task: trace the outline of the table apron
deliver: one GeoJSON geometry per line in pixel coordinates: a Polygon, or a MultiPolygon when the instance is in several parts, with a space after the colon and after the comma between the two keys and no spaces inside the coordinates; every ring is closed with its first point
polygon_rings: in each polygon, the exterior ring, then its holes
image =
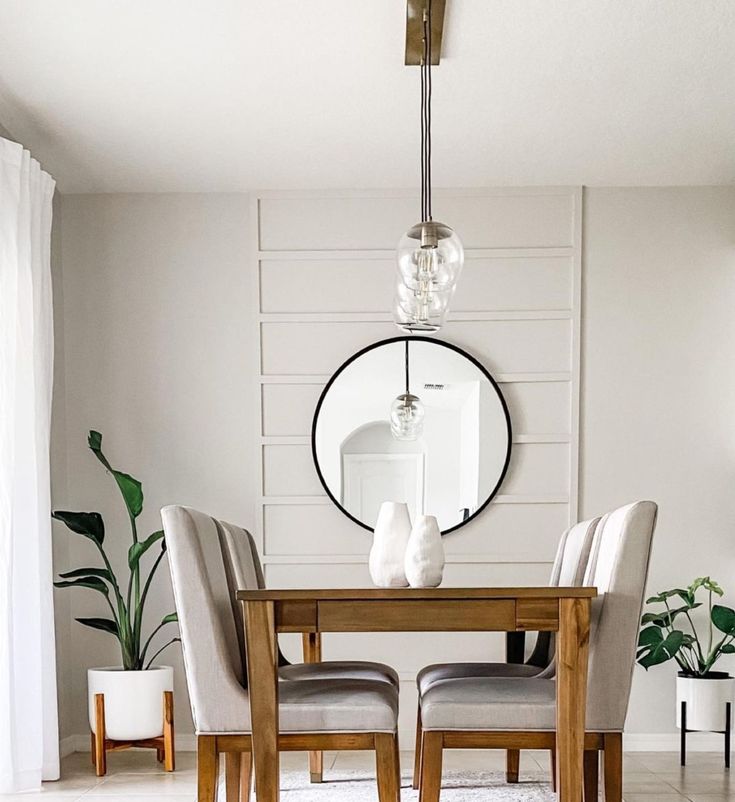
{"type": "Polygon", "coordinates": [[[278,632],[345,632],[450,631],[557,631],[559,626],[559,599],[523,599],[371,600],[284,600],[275,603],[275,624],[278,632]]]}

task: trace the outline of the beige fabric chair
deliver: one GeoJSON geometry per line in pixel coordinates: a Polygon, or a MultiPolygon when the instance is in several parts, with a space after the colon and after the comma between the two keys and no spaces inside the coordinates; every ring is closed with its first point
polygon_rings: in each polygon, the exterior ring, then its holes
{"type": "MultiPolygon", "coordinates": [[[[251,756],[249,701],[237,609],[230,588],[232,582],[259,583],[256,560],[241,559],[253,545],[246,533],[200,512],[180,506],[168,506],[162,512],[175,601],[179,619],[186,676],[198,746],[199,802],[215,802],[219,754],[224,751],[228,756],[226,771],[229,802],[234,802],[241,786],[244,800],[249,795],[251,756]]],[[[393,682],[382,679],[323,677],[282,680],[279,689],[280,749],[321,750],[329,742],[330,748],[349,749],[356,740],[364,745],[368,740],[378,755],[380,798],[393,802],[398,796],[397,738],[398,689],[393,682]]]]}
{"type": "MultiPolygon", "coordinates": [[[[505,677],[528,678],[540,675],[552,662],[554,641],[550,633],[539,633],[536,646],[529,660],[524,663],[459,662],[435,664],[424,667],[417,675],[419,697],[413,783],[414,789],[419,787],[421,728],[421,697],[436,683],[451,679],[478,677],[505,677]]],[[[598,517],[575,525],[564,532],[559,542],[549,582],[550,586],[577,586],[582,584],[587,566],[594,535],[600,518],[598,517]]],[[[519,750],[508,750],[507,759],[506,778],[509,783],[518,782],[520,758],[519,750]]]]}
{"type": "MultiPolygon", "coordinates": [[[[593,601],[588,689],[585,766],[585,799],[597,799],[598,750],[603,752],[606,802],[622,802],[622,735],[628,706],[639,624],[657,510],[654,502],[642,501],[618,509],[605,516],[597,526],[584,584],[598,588],[599,597],[593,601]]],[[[484,734],[493,733],[495,749],[500,734],[510,747],[520,739],[529,748],[547,748],[553,741],[555,722],[555,684],[553,676],[528,678],[477,677],[447,680],[434,684],[421,698],[421,713],[423,728],[421,772],[422,802],[438,802],[444,733],[466,732],[470,737],[469,748],[487,748],[489,740],[484,734]]]]}
{"type": "MultiPolygon", "coordinates": [[[[242,607],[236,600],[236,592],[241,589],[261,589],[266,586],[261,563],[254,540],[249,531],[220,520],[219,529],[228,587],[232,602],[243,665],[247,662],[244,639],[244,624],[242,607]]],[[[389,682],[398,690],[399,686],[398,673],[386,664],[364,661],[321,661],[321,635],[317,633],[305,633],[303,637],[305,663],[291,664],[278,649],[280,679],[353,679],[389,682]]],[[[313,751],[309,755],[310,782],[323,782],[323,752],[313,751]]]]}

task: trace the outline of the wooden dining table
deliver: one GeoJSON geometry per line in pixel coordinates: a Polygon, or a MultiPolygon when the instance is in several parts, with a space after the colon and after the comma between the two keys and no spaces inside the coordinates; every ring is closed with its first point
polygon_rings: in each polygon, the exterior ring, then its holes
{"type": "Polygon", "coordinates": [[[556,715],[557,789],[559,802],[578,802],[582,799],[584,743],[591,599],[598,595],[593,587],[495,587],[487,588],[365,589],[241,590],[236,594],[244,609],[255,784],[258,802],[279,802],[278,693],[278,633],[379,632],[477,632],[556,631],[556,715]]]}

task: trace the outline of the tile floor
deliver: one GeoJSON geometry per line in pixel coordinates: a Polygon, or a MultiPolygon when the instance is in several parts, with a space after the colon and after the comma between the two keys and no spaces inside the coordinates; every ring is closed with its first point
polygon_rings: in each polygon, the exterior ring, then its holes
{"type": "MultiPolygon", "coordinates": [[[[121,752],[108,756],[108,775],[104,778],[96,778],[88,754],[76,753],[63,760],[61,781],[45,784],[42,793],[0,796],[0,802],[74,802],[81,799],[85,802],[163,802],[193,802],[196,793],[195,770],[195,754],[181,751],[177,756],[177,771],[173,774],[163,773],[152,752],[121,752]]],[[[687,768],[678,766],[678,754],[667,752],[637,753],[625,755],[625,802],[735,802],[735,781],[724,768],[722,754],[690,752],[687,768]]],[[[487,752],[454,750],[446,753],[445,766],[448,770],[503,770],[504,758],[502,752],[487,752]]],[[[362,752],[325,754],[325,776],[343,769],[373,769],[374,763],[371,754],[362,752]]],[[[522,755],[521,772],[525,769],[532,772],[548,771],[548,759],[544,752],[525,751],[522,755]]],[[[285,770],[306,769],[306,755],[299,753],[282,754],[282,765],[285,770]]],[[[408,777],[412,763],[412,753],[404,752],[401,757],[404,777],[408,777]]]]}

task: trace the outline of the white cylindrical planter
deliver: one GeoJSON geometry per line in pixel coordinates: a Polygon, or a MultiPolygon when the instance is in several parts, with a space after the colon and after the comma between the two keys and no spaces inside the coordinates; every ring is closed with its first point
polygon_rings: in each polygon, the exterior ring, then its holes
{"type": "Polygon", "coordinates": [[[434,516],[419,516],[414,523],[405,553],[405,573],[410,586],[417,588],[439,586],[442,580],[445,561],[445,557],[441,533],[437,520],[434,516]]]}
{"type": "Polygon", "coordinates": [[[95,715],[95,694],[104,694],[105,726],[107,738],[121,741],[146,739],[161,736],[163,732],[163,695],[165,691],[173,691],[173,668],[169,666],[156,666],[147,670],[128,671],[118,667],[105,667],[88,669],[88,710],[89,722],[92,732],[96,732],[95,715]]]}
{"type": "Polygon", "coordinates": [[[686,702],[686,730],[709,731],[724,731],[726,722],[726,703],[735,701],[735,679],[724,672],[710,672],[705,679],[679,675],[676,682],[677,698],[676,709],[677,727],[682,728],[681,713],[682,702],[686,702]]]}
{"type": "Polygon", "coordinates": [[[369,557],[369,570],[373,583],[379,587],[406,587],[408,583],[405,573],[404,560],[406,548],[411,531],[411,524],[407,504],[395,502],[384,502],[381,506],[375,526],[373,544],[369,557]]]}

